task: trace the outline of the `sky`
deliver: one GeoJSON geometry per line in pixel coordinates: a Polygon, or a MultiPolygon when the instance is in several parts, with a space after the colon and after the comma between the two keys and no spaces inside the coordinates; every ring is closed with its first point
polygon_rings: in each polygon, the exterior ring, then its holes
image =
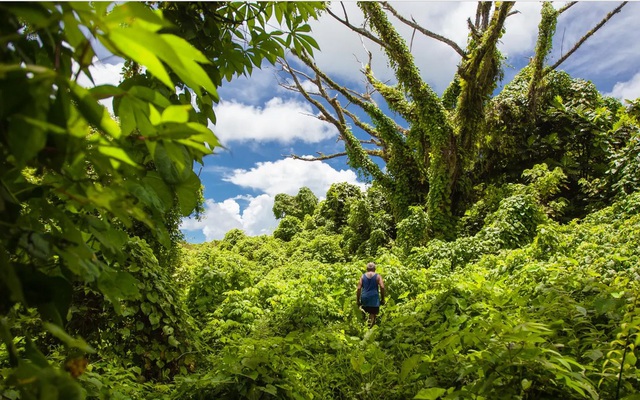
{"type": "MultiPolygon", "coordinates": [[[[204,166],[195,165],[205,189],[205,211],[200,219],[188,218],[182,221],[181,228],[188,242],[197,243],[223,238],[230,229],[239,228],[249,235],[270,234],[278,224],[272,212],[273,200],[277,193],[296,194],[301,186],[309,187],[321,200],[332,183],[348,182],[365,188],[367,184],[347,164],[344,158],[313,162],[293,159],[289,155],[312,156],[320,152],[327,154],[343,150],[333,126],[314,117],[319,113],[298,94],[283,89],[277,83],[285,77],[279,68],[267,64],[248,78],[235,79],[219,88],[220,103],[214,107],[218,124],[210,126],[225,147],[204,158],[204,166]]],[[[559,68],[575,77],[592,81],[601,93],[624,100],[640,98],[640,41],[634,28],[640,18],[640,3],[630,2],[566,61],[559,68]]],[[[358,36],[326,14],[311,23],[313,37],[317,40],[321,50],[315,52],[315,60],[322,70],[340,83],[361,92],[363,88],[362,63],[367,60],[366,50],[373,54],[372,68],[377,78],[394,82],[394,77],[378,45],[358,36]]],[[[402,15],[413,18],[423,27],[455,41],[460,47],[465,48],[468,31],[466,19],[475,16],[476,2],[446,2],[405,1],[391,3],[402,15]]],[[[502,84],[508,83],[533,55],[541,6],[540,2],[519,2],[514,7],[520,12],[508,18],[499,50],[507,57],[502,84]]],[[[411,47],[424,80],[440,95],[451,81],[461,57],[446,45],[416,33],[411,47]]],[[[579,2],[560,16],[549,61],[553,63],[611,10],[617,6],[617,2],[579,2]]],[[[96,84],[117,84],[122,65],[116,58],[105,58],[93,67],[92,74],[96,84]]],[[[358,24],[363,20],[355,2],[344,2],[351,23],[358,24]]],[[[397,22],[398,31],[410,42],[413,30],[397,22]]],[[[332,9],[342,16],[340,3],[332,2],[332,9]]],[[[553,4],[558,8],[562,2],[553,4]]]]}

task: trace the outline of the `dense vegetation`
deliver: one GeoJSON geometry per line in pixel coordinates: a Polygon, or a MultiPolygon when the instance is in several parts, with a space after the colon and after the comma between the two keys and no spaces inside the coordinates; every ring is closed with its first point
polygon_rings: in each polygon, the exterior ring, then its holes
{"type": "MultiPolygon", "coordinates": [[[[222,240],[196,245],[181,242],[178,221],[201,207],[200,182],[191,167],[218,144],[206,122],[216,118],[210,107],[221,82],[283,55],[288,46],[304,59],[315,45],[305,21],[316,16],[319,4],[274,3],[159,4],[156,10],[140,3],[4,4],[0,4],[2,48],[0,127],[0,397],[11,399],[236,398],[349,399],[638,398],[640,326],[640,102],[625,104],[602,96],[592,84],[542,66],[557,15],[544,5],[538,57],[491,100],[484,91],[478,104],[464,97],[469,84],[490,88],[499,74],[494,46],[512,5],[497,5],[494,19],[486,5],[480,4],[477,36],[470,39],[469,63],[462,63],[457,81],[441,100],[426,89],[398,99],[397,109],[413,116],[414,132],[399,140],[389,118],[369,107],[370,115],[390,149],[386,173],[374,169],[353,142],[350,162],[374,178],[366,191],[345,183],[334,184],[321,201],[308,189],[276,196],[273,213],[281,221],[272,236],[249,237],[234,229],[222,240]],[[82,89],[75,81],[94,61],[89,35],[129,61],[121,85],[82,89]],[[376,262],[389,290],[378,324],[369,329],[355,301],[355,284],[368,261],[376,262]],[[477,134],[459,149],[455,178],[443,159],[431,164],[425,155],[452,144],[437,137],[428,123],[442,123],[458,137],[477,134]],[[436,104],[441,119],[427,123],[418,108],[436,104]],[[289,28],[287,32],[266,29],[266,21],[272,16],[289,28]],[[472,56],[486,46],[481,71],[474,70],[472,56]],[[114,117],[97,101],[113,98],[114,117]],[[205,30],[211,34],[210,42],[193,33],[205,30]],[[439,184],[449,185],[444,192],[434,193],[439,184]],[[244,47],[236,39],[246,34],[244,47]]],[[[377,30],[397,42],[375,2],[364,6],[377,30]]],[[[414,71],[395,61],[404,91],[414,71]]],[[[391,100],[398,88],[386,88],[369,77],[391,100]]],[[[389,57],[407,56],[399,41],[389,57]]]]}

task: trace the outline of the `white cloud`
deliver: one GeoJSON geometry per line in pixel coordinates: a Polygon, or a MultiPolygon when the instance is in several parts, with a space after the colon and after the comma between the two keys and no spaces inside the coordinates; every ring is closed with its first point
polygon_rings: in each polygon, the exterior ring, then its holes
{"type": "Polygon", "coordinates": [[[187,231],[202,231],[207,241],[223,238],[226,232],[235,228],[242,229],[248,235],[252,236],[272,233],[278,223],[274,216],[272,211],[275,195],[279,193],[294,195],[304,186],[309,187],[320,199],[324,197],[331,184],[338,182],[347,182],[365,188],[364,184],[358,182],[354,172],[350,170],[343,170],[337,171],[327,164],[317,161],[306,161],[289,159],[272,162],[258,163],[256,167],[249,170],[238,169],[225,179],[239,186],[264,192],[257,196],[242,195],[219,202],[209,199],[205,203],[205,211],[200,220],[196,220],[191,218],[183,220],[180,229],[187,231]],[[240,202],[248,202],[243,210],[240,202]]]}
{"type": "Polygon", "coordinates": [[[277,225],[277,221],[273,215],[272,209],[273,205],[273,197],[265,194],[256,197],[244,196],[240,198],[227,199],[222,202],[215,202],[212,198],[205,201],[205,211],[199,220],[191,218],[184,219],[180,227],[183,230],[202,231],[207,241],[222,239],[229,230],[237,228],[242,230],[247,234],[252,236],[264,234],[270,234],[277,225]],[[247,206],[242,212],[240,205],[237,200],[244,200],[249,202],[247,206]]]}
{"type": "Polygon", "coordinates": [[[122,76],[121,75],[124,64],[122,62],[117,64],[111,64],[101,63],[94,59],[94,64],[89,67],[89,70],[95,83],[95,86],[88,77],[83,73],[80,74],[78,78],[78,83],[84,87],[90,87],[107,84],[117,86],[121,80],[122,76]]]}
{"type": "Polygon", "coordinates": [[[232,101],[241,102],[248,104],[256,105],[260,104],[266,99],[273,97],[274,91],[277,91],[276,85],[275,72],[273,67],[266,65],[261,69],[255,68],[250,76],[243,76],[234,78],[231,82],[224,81],[218,92],[222,101],[232,101]]]}
{"type": "Polygon", "coordinates": [[[505,25],[506,32],[501,41],[500,49],[506,57],[533,56],[538,33],[538,27],[540,19],[541,2],[517,2],[514,8],[518,13],[507,18],[505,25]]]}
{"type": "Polygon", "coordinates": [[[610,96],[617,98],[621,100],[634,100],[640,97],[640,72],[638,72],[629,80],[625,82],[617,82],[614,86],[611,92],[606,95],[610,96]]]}
{"type": "Polygon", "coordinates": [[[334,126],[328,123],[321,121],[314,117],[314,112],[311,105],[305,101],[300,101],[275,97],[270,100],[262,107],[258,107],[233,101],[224,101],[214,108],[218,119],[214,131],[223,144],[227,144],[233,141],[245,141],[254,140],[259,142],[276,141],[283,143],[290,143],[296,140],[301,140],[307,143],[316,143],[334,136],[338,133],[334,126]]]}
{"type": "Polygon", "coordinates": [[[277,225],[277,222],[273,214],[274,197],[264,194],[250,199],[249,204],[242,214],[243,230],[249,235],[271,234],[277,225]]]}
{"type": "Polygon", "coordinates": [[[338,182],[346,182],[364,187],[364,184],[358,182],[355,172],[351,170],[335,170],[328,164],[318,161],[305,161],[288,158],[272,162],[257,163],[257,166],[249,170],[237,169],[229,176],[223,179],[239,186],[259,190],[272,196],[281,193],[295,195],[301,187],[306,186],[319,197],[324,197],[331,184],[338,182]]]}

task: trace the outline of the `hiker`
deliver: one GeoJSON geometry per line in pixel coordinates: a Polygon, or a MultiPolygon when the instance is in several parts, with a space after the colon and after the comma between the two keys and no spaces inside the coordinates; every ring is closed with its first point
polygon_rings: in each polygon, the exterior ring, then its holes
{"type": "Polygon", "coordinates": [[[369,327],[372,327],[375,323],[377,314],[378,314],[380,305],[384,305],[385,288],[383,280],[381,276],[375,272],[376,266],[373,262],[367,263],[367,272],[362,275],[357,286],[357,304],[365,312],[369,315],[369,327]]]}

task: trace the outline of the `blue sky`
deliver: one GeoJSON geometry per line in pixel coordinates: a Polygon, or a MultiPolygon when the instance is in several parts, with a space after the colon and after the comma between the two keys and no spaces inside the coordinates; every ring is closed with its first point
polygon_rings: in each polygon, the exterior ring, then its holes
{"type": "MultiPolygon", "coordinates": [[[[185,219],[181,227],[187,240],[195,243],[222,238],[229,229],[240,228],[250,235],[269,234],[278,225],[271,211],[274,196],[279,193],[295,194],[301,186],[308,186],[321,199],[332,183],[344,181],[360,185],[365,185],[341,158],[320,162],[307,162],[288,158],[289,154],[314,155],[319,151],[328,154],[342,150],[335,128],[313,116],[318,112],[300,96],[279,86],[277,82],[285,77],[278,67],[266,66],[261,70],[256,70],[250,78],[242,78],[223,85],[219,92],[221,101],[215,108],[218,121],[212,128],[226,148],[217,150],[215,155],[205,157],[205,166],[195,165],[205,187],[206,211],[201,220],[185,219]]],[[[631,2],[559,67],[574,76],[592,81],[601,92],[622,99],[640,97],[640,36],[634,28],[640,18],[640,3],[631,2]]],[[[367,60],[365,48],[373,53],[373,71],[378,79],[395,81],[378,46],[366,39],[362,39],[327,15],[312,23],[313,34],[322,49],[315,56],[317,64],[336,81],[363,92],[361,61],[367,60]]],[[[467,35],[466,19],[475,15],[476,4],[472,2],[414,2],[392,2],[403,15],[412,17],[423,26],[453,40],[464,49],[467,35]]],[[[539,20],[540,2],[522,2],[514,7],[521,12],[508,18],[500,50],[508,57],[503,84],[511,80],[533,53],[539,20]]],[[[453,77],[459,56],[448,46],[416,33],[413,42],[414,55],[423,77],[437,93],[442,93],[453,77]]],[[[619,3],[612,2],[581,2],[560,16],[550,63],[555,60],[619,3]]],[[[121,64],[116,60],[107,59],[93,71],[96,83],[117,82],[121,64]]],[[[351,22],[358,23],[363,19],[354,2],[345,2],[351,22]]],[[[409,41],[412,34],[411,28],[398,25],[400,31],[409,41]]],[[[332,5],[336,12],[343,13],[338,2],[332,5]]]]}

